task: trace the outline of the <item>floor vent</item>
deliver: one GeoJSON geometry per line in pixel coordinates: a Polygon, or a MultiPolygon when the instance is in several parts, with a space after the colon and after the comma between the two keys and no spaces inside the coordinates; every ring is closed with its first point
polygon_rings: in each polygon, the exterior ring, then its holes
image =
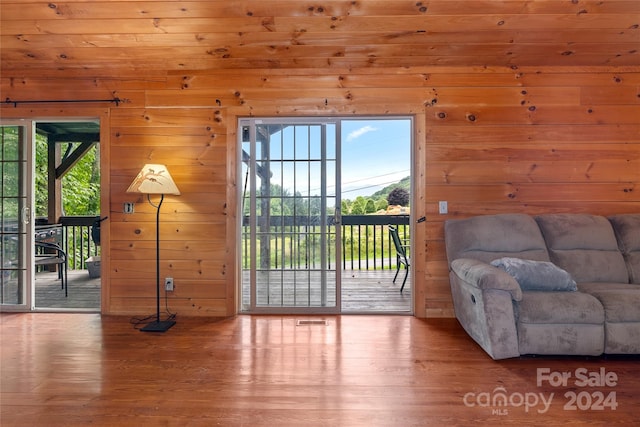
{"type": "Polygon", "coordinates": [[[326,325],[329,323],[325,320],[314,319],[310,319],[308,320],[298,320],[296,325],[298,326],[313,325],[326,325]]]}

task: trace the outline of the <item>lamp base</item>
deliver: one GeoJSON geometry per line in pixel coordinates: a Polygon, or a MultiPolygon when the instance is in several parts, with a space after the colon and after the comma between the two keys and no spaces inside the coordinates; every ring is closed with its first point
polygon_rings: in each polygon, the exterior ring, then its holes
{"type": "Polygon", "coordinates": [[[164,332],[171,328],[176,322],[173,320],[168,320],[164,321],[154,321],[147,324],[139,330],[145,332],[164,332]]]}

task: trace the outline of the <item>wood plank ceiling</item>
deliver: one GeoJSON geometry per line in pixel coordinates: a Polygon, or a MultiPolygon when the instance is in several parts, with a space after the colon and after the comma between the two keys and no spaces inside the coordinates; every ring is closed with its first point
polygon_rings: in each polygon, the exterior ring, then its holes
{"type": "Polygon", "coordinates": [[[640,2],[636,0],[599,1],[587,0],[482,1],[478,0],[334,0],[311,1],[291,0],[234,1],[222,0],[187,1],[85,1],[71,0],[58,3],[32,0],[1,0],[0,53],[3,74],[44,75],[63,71],[86,75],[137,71],[147,73],[188,70],[272,68],[326,68],[443,66],[613,66],[636,65],[640,63],[640,2]]]}

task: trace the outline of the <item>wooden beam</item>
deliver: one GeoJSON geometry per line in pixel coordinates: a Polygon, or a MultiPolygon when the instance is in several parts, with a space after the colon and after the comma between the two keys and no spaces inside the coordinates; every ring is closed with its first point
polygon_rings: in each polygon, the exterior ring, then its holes
{"type": "Polygon", "coordinates": [[[94,141],[92,142],[83,142],[70,153],[66,153],[59,166],[56,167],[55,174],[55,179],[62,179],[81,158],[92,148],[96,145],[98,141],[94,141]]]}
{"type": "Polygon", "coordinates": [[[47,166],[47,176],[48,174],[47,187],[48,199],[47,201],[48,207],[47,211],[48,223],[55,224],[62,215],[61,187],[61,180],[57,179],[57,174],[56,169],[61,157],[59,144],[52,143],[48,143],[47,166]]]}

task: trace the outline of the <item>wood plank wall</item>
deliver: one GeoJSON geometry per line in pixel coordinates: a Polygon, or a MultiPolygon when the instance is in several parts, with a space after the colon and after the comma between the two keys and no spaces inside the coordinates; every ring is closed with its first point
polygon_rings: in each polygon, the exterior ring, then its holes
{"type": "Polygon", "coordinates": [[[420,316],[452,316],[443,233],[444,219],[503,212],[589,212],[603,215],[640,211],[640,67],[430,67],[375,68],[377,69],[219,70],[184,72],[150,71],[136,75],[123,74],[68,78],[63,72],[43,79],[35,73],[4,75],[0,78],[2,99],[68,99],[104,98],[106,93],[128,100],[118,106],[92,108],[65,106],[2,106],[2,117],[70,117],[94,115],[103,119],[103,215],[110,215],[104,229],[103,314],[140,314],[154,311],[153,279],[155,272],[155,210],[142,198],[124,192],[144,162],[167,163],[183,195],[167,198],[162,210],[162,276],[174,276],[177,288],[170,300],[171,309],[185,316],[229,316],[236,313],[236,228],[237,200],[236,125],[238,116],[362,115],[409,114],[416,117],[413,201],[417,218],[425,214],[427,222],[415,226],[415,315],[420,316]],[[439,215],[436,207],[441,199],[449,202],[449,215],[439,215]],[[136,202],[134,215],[122,214],[122,204],[128,201],[136,202]]]}

